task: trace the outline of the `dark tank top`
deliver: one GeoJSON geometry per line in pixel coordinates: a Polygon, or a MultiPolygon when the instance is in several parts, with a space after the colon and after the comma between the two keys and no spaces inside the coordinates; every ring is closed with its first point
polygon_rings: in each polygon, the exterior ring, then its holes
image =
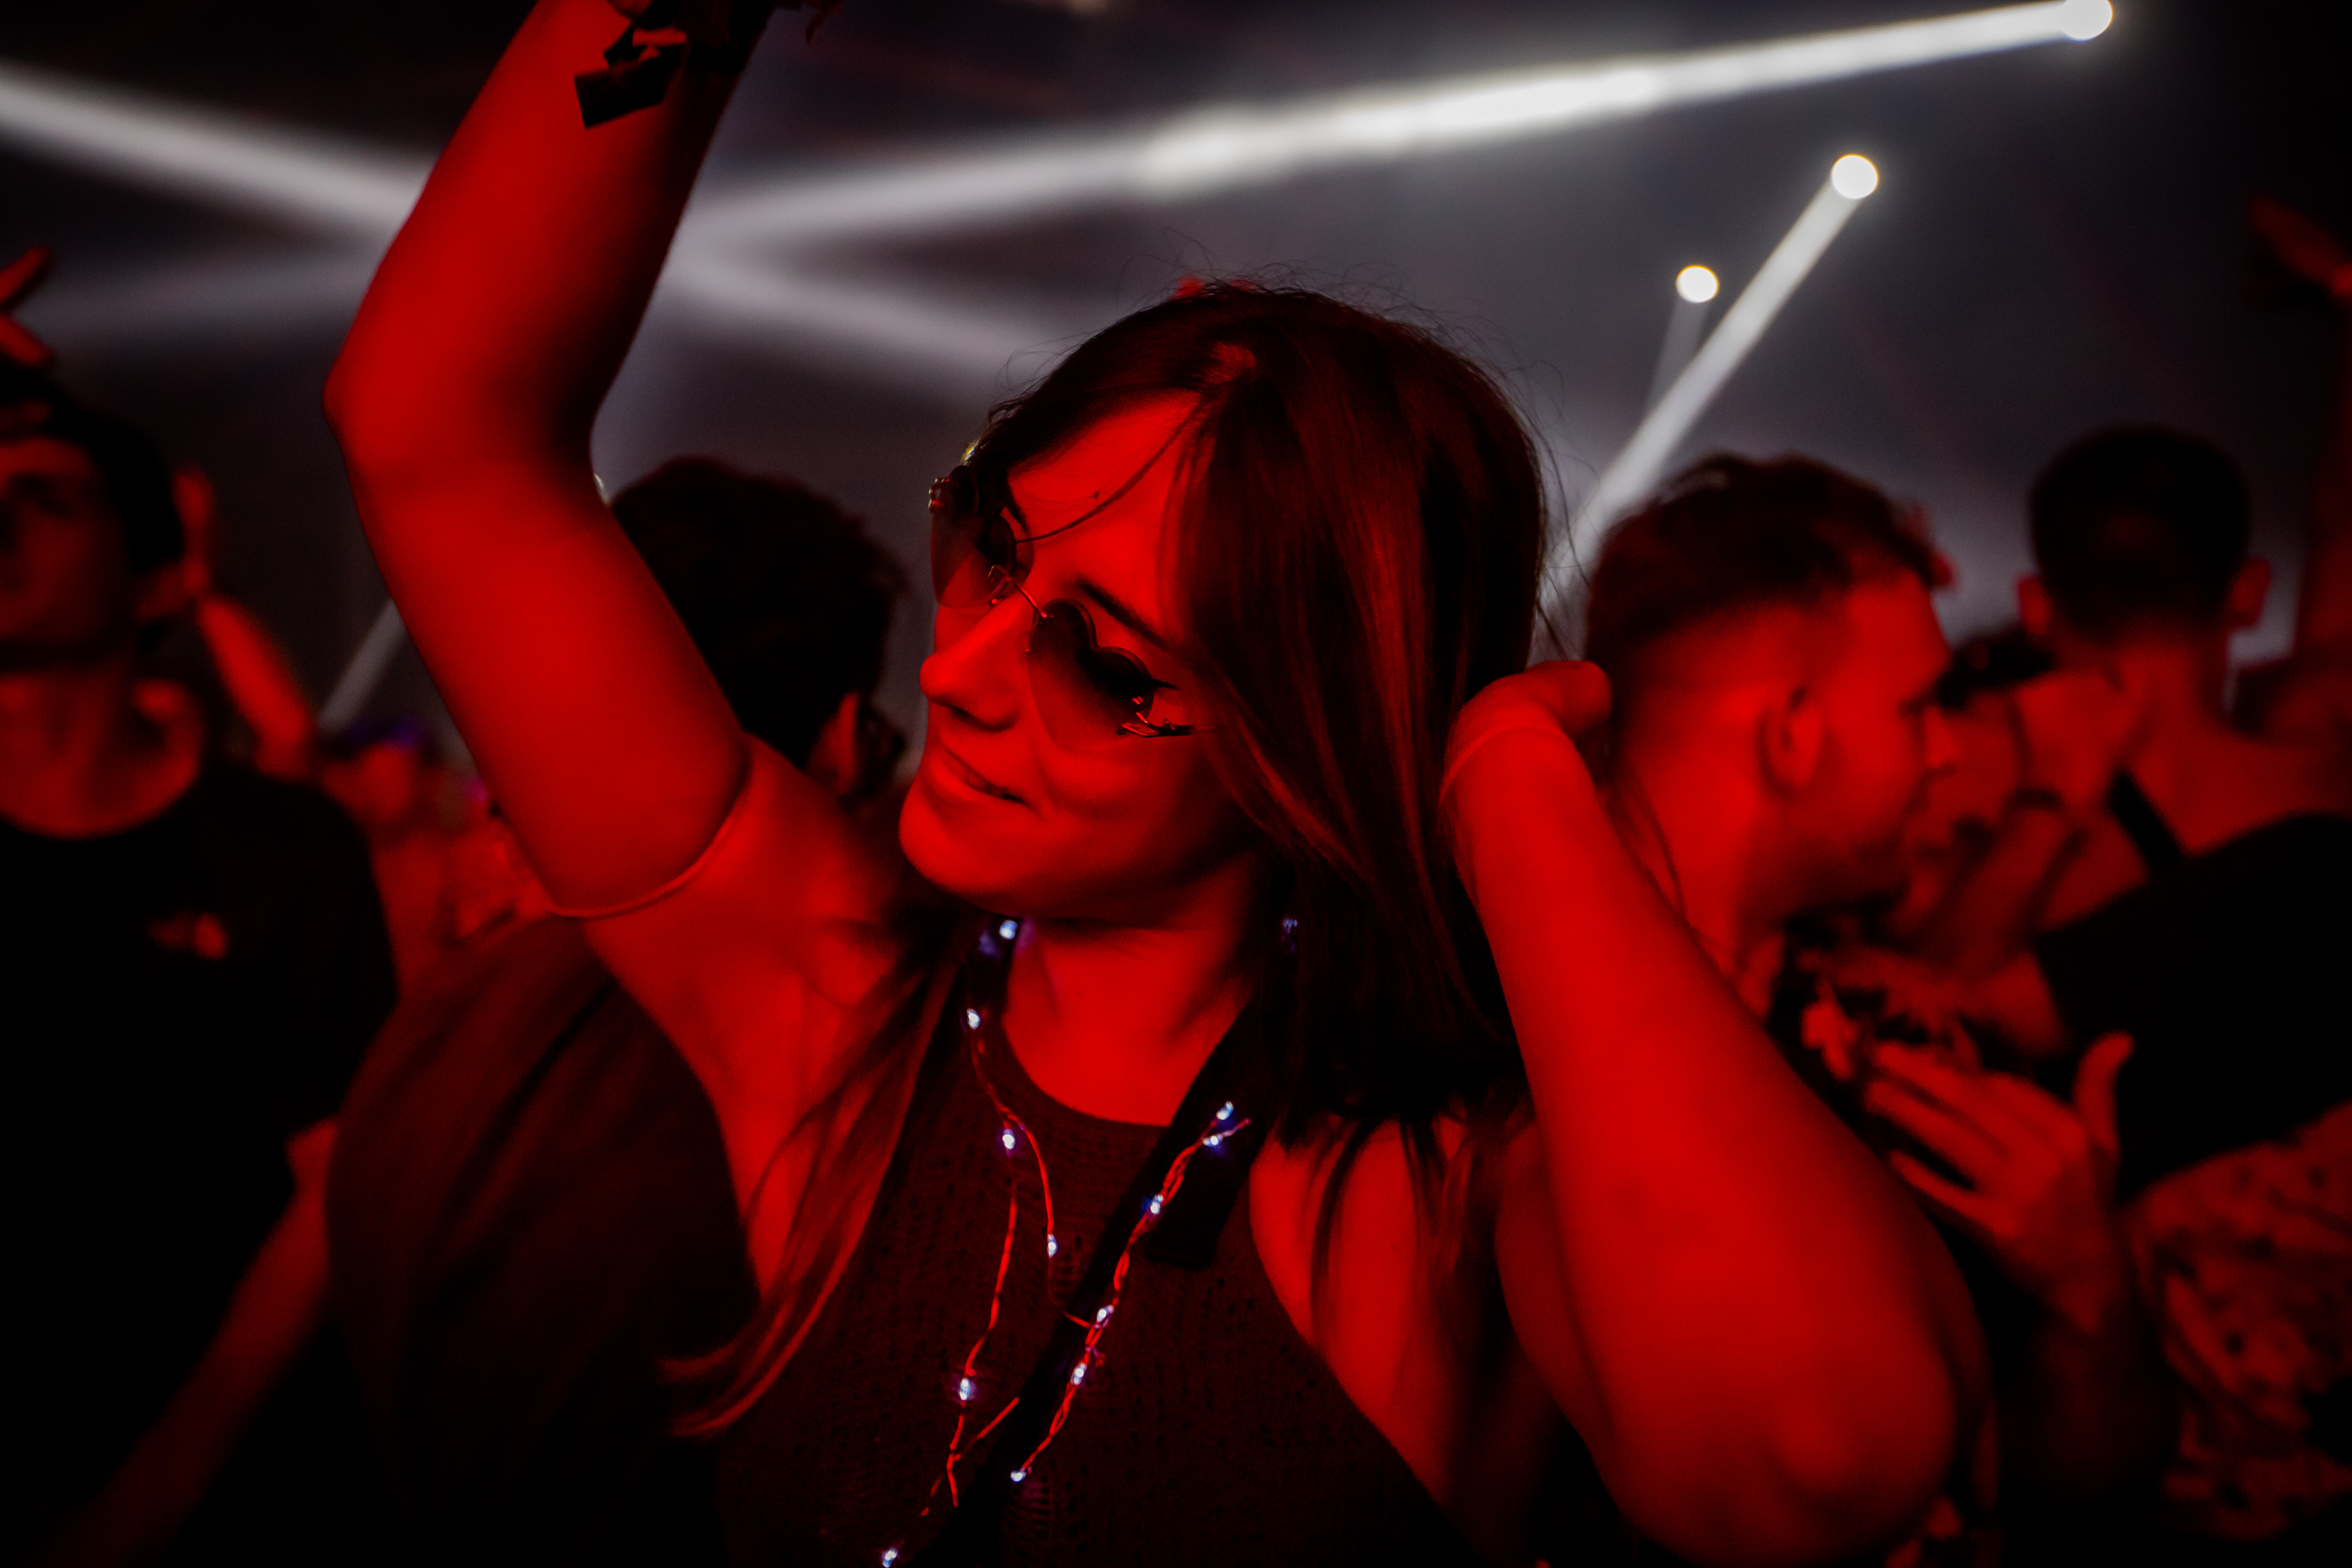
{"type": "MultiPolygon", "coordinates": [[[[722,1443],[718,1494],[730,1562],[749,1568],[906,1563],[936,1532],[950,1505],[939,1479],[956,1425],[961,1367],[985,1326],[1006,1235],[1008,1192],[1020,1205],[997,1323],[978,1363],[971,1405],[975,1425],[994,1415],[1031,1371],[1116,1202],[1150,1152],[1160,1129],[1088,1117],[1055,1101],[1030,1081],[1009,1048],[986,1054],[987,1079],[1043,1151],[1055,1208],[1055,1253],[1049,1260],[1037,1165],[1026,1146],[1011,1150],[969,1047],[941,1039],[933,1047],[876,1206],[847,1270],[799,1353],[722,1443]]],[[[1137,1254],[1100,1352],[1057,1436],[1004,1502],[994,1561],[1015,1564],[1471,1563],[1475,1558],[1412,1472],[1297,1332],[1263,1270],[1243,1203],[1219,1230],[1211,1263],[1196,1270],[1137,1254]]]]}

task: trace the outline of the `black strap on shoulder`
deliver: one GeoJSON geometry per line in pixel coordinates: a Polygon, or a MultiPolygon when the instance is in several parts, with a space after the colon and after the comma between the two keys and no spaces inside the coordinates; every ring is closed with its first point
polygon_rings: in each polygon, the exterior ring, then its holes
{"type": "Polygon", "coordinates": [[[2117,772],[2105,795],[2106,809],[2134,847],[2151,876],[2182,864],[2188,858],[2185,848],[2148,796],[2128,772],[2117,772]]]}
{"type": "Polygon", "coordinates": [[[1265,1071],[1268,1018],[1279,1016],[1281,1002],[1264,986],[1227,1031],[1190,1087],[1177,1112],[1127,1188],[1055,1321],[1055,1330],[987,1453],[981,1458],[940,1532],[906,1568],[961,1568],[984,1560],[994,1544],[997,1520],[1014,1481],[1012,1472],[1041,1442],[1086,1342],[1087,1328],[1108,1296],[1118,1261],[1139,1228],[1148,1231],[1139,1251],[1149,1258],[1189,1268],[1204,1268],[1265,1136],[1273,1107],[1270,1075],[1265,1071]],[[1148,1209],[1179,1156],[1212,1131],[1230,1101],[1232,1119],[1249,1125],[1196,1154],[1179,1193],[1157,1216],[1148,1209]]]}

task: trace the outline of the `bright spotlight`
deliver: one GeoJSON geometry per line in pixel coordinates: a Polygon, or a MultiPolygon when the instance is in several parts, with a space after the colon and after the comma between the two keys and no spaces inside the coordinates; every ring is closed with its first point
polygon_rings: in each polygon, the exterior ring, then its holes
{"type": "Polygon", "coordinates": [[[2086,41],[2102,34],[2113,22],[2114,9],[2107,0],[2066,0],[2060,9],[2059,25],[2065,37],[2077,41],[2086,41]]]}
{"type": "Polygon", "coordinates": [[[1559,616],[1574,590],[1578,560],[1592,531],[1645,496],[1658,482],[1677,447],[1857,208],[1858,201],[1838,190],[1835,174],[1819,190],[1712,333],[1654,404],[1571,521],[1569,538],[1555,552],[1546,573],[1542,605],[1549,615],[1559,616]]]}
{"type": "Polygon", "coordinates": [[[1538,134],[1690,103],[1711,101],[2061,40],[2084,21],[2080,0],[2049,1],[1691,53],[1559,67],[1311,98],[1281,107],[1220,107],[1187,113],[1148,132],[1077,132],[988,152],[896,158],[826,174],[709,194],[688,216],[688,233],[730,240],[817,241],[898,233],[937,233],[1108,204],[1177,200],[1277,182],[1315,169],[1382,161],[1538,134]]]}
{"type": "Polygon", "coordinates": [[[1692,265],[1685,268],[1675,276],[1675,289],[1681,299],[1693,304],[1702,304],[1713,300],[1719,290],[1719,279],[1711,269],[1702,265],[1692,265]]]}
{"type": "Polygon", "coordinates": [[[1838,159],[1832,166],[1830,184],[1838,195],[1855,201],[1864,198],[1874,191],[1878,183],[1878,173],[1870,160],[1859,154],[1847,154],[1838,159]]]}

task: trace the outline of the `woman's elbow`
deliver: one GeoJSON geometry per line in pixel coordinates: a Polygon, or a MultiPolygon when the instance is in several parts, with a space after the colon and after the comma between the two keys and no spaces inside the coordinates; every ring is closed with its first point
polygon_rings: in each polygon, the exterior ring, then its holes
{"type": "Polygon", "coordinates": [[[1945,1360],[1927,1354],[1901,1366],[1854,1363],[1809,1380],[1772,1410],[1750,1416],[1744,1438],[1719,1432],[1715,1461],[1658,1466],[1652,1473],[1680,1469],[1684,1482],[1636,1510],[1644,1531],[1696,1563],[1741,1568],[1839,1561],[1889,1547],[1914,1532],[1928,1510],[1954,1481],[1976,1405],[1945,1360]]]}
{"type": "Polygon", "coordinates": [[[1801,1402],[1781,1413],[1766,1436],[1766,1460],[1801,1561],[1841,1556],[1902,1540],[1953,1481],[1965,1449],[1964,1434],[1978,1406],[1940,1360],[1931,1360],[1903,1375],[1874,1377],[1869,1385],[1801,1402]]]}

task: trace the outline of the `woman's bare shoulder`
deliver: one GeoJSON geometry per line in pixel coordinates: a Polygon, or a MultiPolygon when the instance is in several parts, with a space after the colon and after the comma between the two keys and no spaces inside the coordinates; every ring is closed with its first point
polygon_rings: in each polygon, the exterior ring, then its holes
{"type": "Polygon", "coordinates": [[[742,791],[708,847],[676,878],[623,909],[582,912],[592,945],[712,1087],[751,1076],[791,1101],[808,1085],[830,1081],[835,1053],[877,988],[896,974],[906,954],[900,911],[923,890],[895,847],[770,749],[754,742],[742,791]]]}

